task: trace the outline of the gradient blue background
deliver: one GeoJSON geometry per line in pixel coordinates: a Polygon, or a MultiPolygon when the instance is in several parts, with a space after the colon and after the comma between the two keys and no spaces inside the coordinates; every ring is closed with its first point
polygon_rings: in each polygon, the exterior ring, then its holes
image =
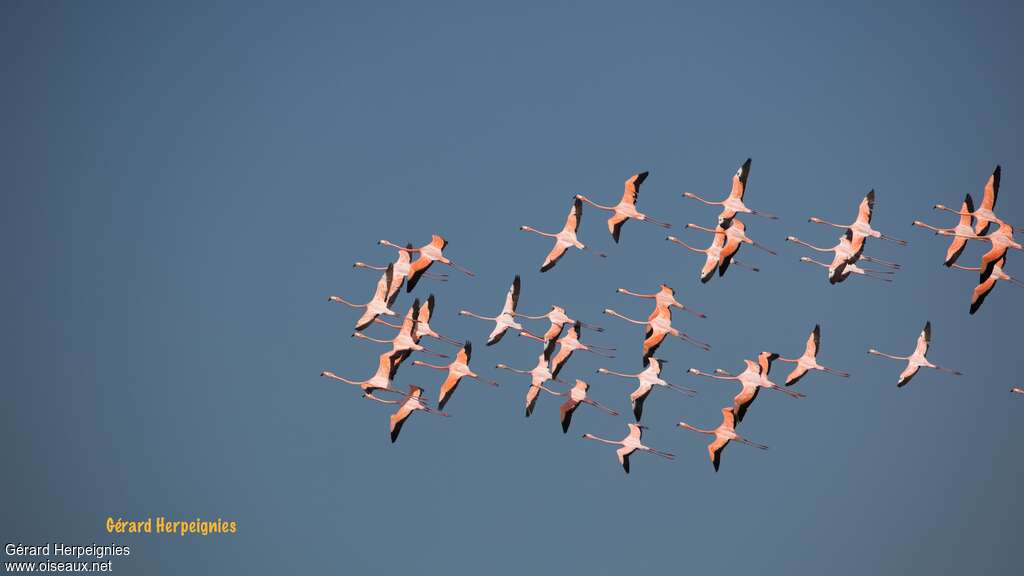
{"type": "MultiPolygon", "coordinates": [[[[1024,290],[1000,284],[975,318],[966,313],[975,275],[941,267],[946,242],[908,225],[915,218],[950,226],[930,205],[976,195],[996,162],[1005,167],[999,213],[1022,222],[1022,7],[1012,2],[874,2],[831,8],[815,2],[567,3],[504,6],[478,3],[6,2],[0,20],[1,229],[3,233],[3,462],[0,537],[6,542],[130,543],[134,554],[113,566],[121,574],[319,573],[650,573],[1017,574],[1024,400],[1007,392],[1019,380],[1019,330],[1024,290]],[[610,448],[580,440],[583,431],[619,438],[627,421],[581,408],[568,435],[559,432],[556,400],[542,397],[533,419],[521,416],[525,379],[491,368],[498,361],[532,367],[537,346],[516,336],[485,350],[486,324],[455,315],[460,307],[493,314],[516,272],[523,274],[522,312],[539,312],[555,301],[609,330],[589,340],[621,349],[613,362],[577,354],[563,374],[590,380],[593,397],[626,413],[632,383],[592,374],[598,366],[639,371],[640,330],[599,315],[606,306],[640,317],[648,305],[613,293],[620,286],[647,292],[666,280],[708,320],[677,316],[682,327],[715,348],[707,354],[673,340],[662,347],[670,380],[701,389],[694,399],[656,389],[647,405],[648,444],[678,454],[675,463],[640,455],[625,477],[610,448]],[[497,391],[467,380],[449,405],[451,420],[416,413],[395,446],[387,438],[387,408],[361,400],[356,390],[317,377],[324,368],[359,379],[372,373],[380,347],[348,338],[356,312],[325,302],[327,294],[366,299],[377,276],[350,268],[354,260],[386,263],[394,253],[374,244],[380,238],[422,244],[435,230],[450,239],[449,254],[479,274],[418,286],[417,294],[437,293],[436,330],[476,341],[475,369],[502,382],[497,391]],[[517,230],[522,223],[555,231],[576,192],[610,204],[630,174],[650,169],[639,207],[676,225],[714,223],[715,210],[680,197],[684,190],[721,198],[737,165],[753,156],[748,204],[782,216],[777,222],[747,218],[748,234],[781,253],[741,252],[761,273],[736,269],[704,286],[696,278],[701,259],[668,244],[659,229],[631,221],[614,246],[597,211],[585,210],[581,238],[611,256],[604,262],[575,251],[544,276],[536,271],[550,243],[517,230]],[[730,446],[717,476],[706,459],[706,438],[673,428],[678,419],[713,428],[736,387],[686,376],[686,367],[735,369],[763,348],[796,356],[813,324],[822,323],[822,363],[854,373],[849,381],[814,373],[799,384],[806,400],[762,393],[740,431],[772,450],[730,446]],[[830,246],[839,232],[806,223],[809,215],[848,221],[870,187],[878,189],[876,226],[912,242],[907,248],[873,241],[867,251],[905,265],[892,286],[856,278],[834,288],[782,238],[789,234],[830,246]],[[234,536],[107,536],[106,516],[236,519],[234,536]],[[964,370],[962,379],[927,371],[902,390],[894,387],[900,364],[866,356],[868,346],[907,355],[926,319],[934,323],[933,361],[964,370]]],[[[405,365],[397,384],[418,383],[435,396],[440,373],[405,365]]],[[[706,245],[706,235],[677,229],[673,233],[706,245]]],[[[972,266],[983,248],[972,245],[961,261],[972,266]]]]}

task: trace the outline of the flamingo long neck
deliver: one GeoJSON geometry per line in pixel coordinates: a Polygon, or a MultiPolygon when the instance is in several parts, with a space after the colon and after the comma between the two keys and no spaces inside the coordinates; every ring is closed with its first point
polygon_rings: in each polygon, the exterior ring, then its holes
{"type": "Polygon", "coordinates": [[[362,385],[363,382],[354,381],[334,374],[324,376],[326,377],[340,381],[348,384],[355,385],[362,385]]]}
{"type": "Polygon", "coordinates": [[[580,200],[596,208],[604,210],[614,210],[616,206],[606,206],[598,204],[594,202],[585,196],[579,195],[580,200]]]}
{"type": "Polygon", "coordinates": [[[331,301],[341,303],[353,308],[364,308],[368,305],[364,304],[356,304],[346,300],[338,296],[331,296],[331,301]]]}
{"type": "Polygon", "coordinates": [[[593,440],[607,444],[614,445],[623,445],[623,443],[619,441],[614,441],[606,439],[592,435],[588,435],[587,438],[593,440]]]}
{"type": "Polygon", "coordinates": [[[685,423],[681,423],[682,427],[702,434],[711,435],[715,434],[715,430],[707,430],[695,427],[685,423]]]}
{"type": "Polygon", "coordinates": [[[703,203],[709,205],[721,205],[725,202],[715,202],[707,200],[695,194],[690,193],[690,197],[703,203]]]}

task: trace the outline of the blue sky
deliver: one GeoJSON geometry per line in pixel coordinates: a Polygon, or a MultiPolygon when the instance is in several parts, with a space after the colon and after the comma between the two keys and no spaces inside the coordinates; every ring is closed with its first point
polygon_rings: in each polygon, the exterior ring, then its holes
{"type": "MultiPolygon", "coordinates": [[[[454,574],[582,573],[752,571],[759,573],[1015,573],[1023,402],[1007,390],[1022,383],[1013,360],[1023,292],[1001,284],[975,317],[967,313],[975,275],[941,267],[946,242],[909,225],[914,218],[951,226],[930,206],[976,195],[997,162],[1004,168],[999,210],[1011,222],[1022,220],[1021,8],[1013,3],[620,3],[400,3],[17,3],[6,4],[2,21],[2,226],[9,280],[2,287],[7,399],[0,408],[5,447],[1,536],[6,541],[106,542],[106,516],[224,517],[239,521],[239,535],[202,538],[118,537],[135,551],[116,570],[146,574],[440,572],[454,574]],[[677,454],[673,463],[640,454],[627,478],[609,448],[579,439],[582,432],[621,438],[626,420],[581,408],[568,435],[559,430],[556,399],[542,397],[532,419],[522,416],[523,378],[492,370],[497,361],[528,369],[536,361],[536,345],[515,336],[485,349],[486,324],[456,315],[459,308],[495,314],[514,274],[523,275],[522,312],[539,313],[555,302],[608,330],[589,341],[620,349],[614,361],[576,354],[562,375],[588,379],[593,397],[627,415],[631,383],[593,374],[597,367],[638,372],[642,331],[599,314],[606,306],[639,318],[648,305],[614,293],[618,286],[646,292],[666,281],[707,320],[676,315],[682,329],[713,346],[708,354],[674,340],[662,346],[667,378],[700,391],[694,399],[656,389],[644,410],[649,445],[677,454]],[[350,268],[356,259],[382,264],[394,256],[377,239],[424,244],[435,231],[449,239],[449,254],[478,275],[419,285],[416,296],[437,293],[435,330],[476,343],[473,368],[503,384],[496,390],[467,380],[447,407],[450,420],[415,414],[395,446],[387,440],[387,409],[317,376],[324,368],[359,379],[372,373],[381,347],[349,338],[355,312],[325,302],[328,294],[367,298],[377,276],[350,268]],[[747,218],[748,234],[780,253],[740,252],[762,272],[735,269],[703,286],[697,280],[700,259],[664,242],[665,231],[631,221],[613,245],[599,213],[585,209],[580,238],[610,257],[571,253],[548,274],[536,272],[550,244],[517,229],[524,224],[555,231],[577,192],[611,204],[633,172],[650,170],[638,206],[696,244],[708,238],[681,225],[712,225],[717,211],[681,197],[682,191],[724,197],[732,174],[746,157],[753,157],[747,203],[780,216],[778,222],[747,218]],[[795,356],[815,323],[822,324],[822,363],[854,374],[849,381],[814,373],[799,384],[805,400],[763,392],[739,430],[771,450],[730,445],[717,475],[706,460],[706,438],[673,427],[678,420],[713,428],[736,387],[685,375],[686,367],[738,369],[763,348],[795,356]],[[876,227],[911,242],[906,248],[872,241],[867,253],[904,264],[892,286],[857,278],[832,287],[784,236],[831,246],[839,232],[807,223],[809,215],[845,222],[869,188],[877,189],[876,227]],[[964,377],[922,372],[904,389],[894,387],[900,364],[866,356],[869,347],[907,355],[926,319],[933,321],[932,361],[964,371],[964,377]]],[[[397,380],[436,392],[439,373],[406,365],[397,380]]],[[[961,261],[972,266],[983,250],[971,245],[961,261]]]]}

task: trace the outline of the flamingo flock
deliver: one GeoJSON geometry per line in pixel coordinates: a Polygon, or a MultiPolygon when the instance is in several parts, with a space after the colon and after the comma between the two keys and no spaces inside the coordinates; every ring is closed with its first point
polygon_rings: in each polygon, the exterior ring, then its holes
{"type": "MultiPolygon", "coordinates": [[[[577,410],[585,404],[582,419],[621,417],[611,399],[628,402],[627,435],[619,441],[585,433],[583,439],[615,446],[617,460],[626,474],[630,473],[631,455],[645,453],[674,461],[672,453],[646,446],[643,437],[648,427],[640,423],[652,392],[659,387],[679,394],[656,394],[659,405],[698,395],[698,390],[674,384],[662,346],[669,337],[705,354],[713,348],[683,329],[680,317],[698,327],[709,316],[679,301],[676,290],[664,282],[651,292],[617,288],[616,293],[638,301],[650,300],[647,317],[635,318],[606,307],[603,314],[643,328],[643,337],[636,339],[639,355],[623,347],[590,342],[591,336],[607,337],[606,328],[582,321],[560,304],[532,302],[530,308],[548,311],[530,316],[518,311],[523,289],[522,276],[515,274],[497,314],[490,316],[460,309],[457,316],[488,322],[489,329],[480,333],[489,348],[499,344],[510,330],[536,347],[536,363],[530,368],[517,368],[499,361],[494,369],[530,378],[524,394],[525,417],[532,417],[542,396],[563,398],[557,412],[561,432],[567,435],[577,410]],[[607,377],[595,387],[577,375],[570,376],[575,353],[584,353],[618,363],[638,362],[640,369],[600,367],[595,373],[607,377]],[[632,391],[618,390],[613,379],[635,380],[632,391]],[[673,309],[688,313],[673,319],[673,309]]],[[[436,262],[474,278],[475,274],[446,256],[448,241],[436,233],[422,246],[380,240],[378,244],[397,251],[396,260],[383,266],[356,262],[354,268],[382,273],[366,303],[333,294],[328,301],[359,310],[351,337],[388,347],[377,356],[376,370],[363,381],[322,370],[322,378],[358,387],[363,398],[390,406],[389,437],[393,444],[415,411],[450,418],[445,409],[467,400],[452,400],[460,383],[467,378],[497,389],[500,383],[470,368],[474,348],[471,339],[437,333],[430,324],[439,303],[434,294],[414,298],[401,316],[396,305],[401,292],[412,293],[422,278],[448,284],[449,274],[430,271],[436,262]],[[411,364],[426,370],[412,371],[421,381],[399,389],[394,382],[400,367],[415,354],[411,364]],[[436,400],[432,405],[422,384],[430,370],[438,371],[436,400]],[[391,332],[390,337],[373,337],[367,333],[372,325],[391,332]],[[448,344],[453,349],[430,349],[422,342],[448,344]],[[420,357],[450,359],[444,363],[428,362],[420,357]]],[[[718,427],[704,429],[679,420],[675,427],[711,437],[705,450],[715,472],[719,472],[723,451],[732,441],[763,450],[768,448],[737,433],[762,389],[800,400],[807,396],[791,388],[818,371],[846,380],[851,374],[820,363],[822,326],[816,323],[803,343],[792,342],[794,354],[789,358],[768,349],[744,360],[741,371],[688,369],[682,372],[717,382],[708,386],[739,385],[729,406],[721,407],[718,427]],[[776,362],[793,365],[784,378],[773,382],[771,371],[776,362]]],[[[950,239],[942,262],[945,267],[979,274],[968,311],[974,315],[998,282],[1024,285],[1005,271],[1008,252],[1023,249],[1013,236],[1013,227],[995,213],[1002,170],[997,166],[985,185],[983,200],[977,208],[969,193],[956,211],[937,203],[934,209],[956,215],[956,222],[946,228],[915,220],[912,225],[950,239]],[[976,266],[965,266],[957,262],[972,243],[989,245],[976,266]]],[[[749,157],[733,175],[731,190],[724,200],[714,202],[687,191],[682,197],[720,208],[714,227],[688,223],[682,228],[712,236],[710,245],[703,249],[670,234],[666,240],[705,257],[697,275],[702,284],[724,274],[734,264],[757,273],[757,265],[736,259],[744,244],[776,257],[777,252],[754,240],[740,215],[778,221],[778,217],[745,205],[751,166],[749,157]]],[[[853,275],[891,283],[903,265],[864,253],[869,238],[905,247],[907,242],[873,227],[877,193],[872,189],[860,200],[854,221],[845,225],[811,215],[808,222],[842,231],[835,246],[818,246],[790,234],[784,240],[803,249],[830,255],[825,262],[802,255],[798,261],[826,268],[828,283],[836,285],[853,275]]],[[[607,259],[579,238],[585,206],[609,213],[606,225],[615,245],[621,243],[623,225],[630,219],[667,229],[673,226],[639,211],[636,202],[651,173],[643,170],[627,178],[619,204],[602,205],[581,194],[574,195],[562,230],[550,233],[525,225],[519,229],[555,241],[541,263],[540,273],[550,272],[572,248],[607,259]]],[[[901,389],[924,368],[957,376],[962,372],[933,363],[927,356],[932,339],[931,321],[921,330],[912,353],[902,357],[870,348],[867,354],[905,363],[895,385],[901,389]]],[[[1024,387],[1013,386],[1011,393],[1024,395],[1024,387]]]]}
{"type": "Polygon", "coordinates": [[[947,267],[979,273],[978,282],[972,291],[969,312],[972,316],[978,311],[999,280],[1020,286],[1024,284],[1004,271],[1009,250],[1020,250],[1024,248],[1013,236],[1014,228],[995,213],[995,205],[998,198],[1001,179],[1001,166],[997,165],[985,184],[981,205],[975,209],[971,194],[966,194],[958,211],[939,204],[934,205],[934,209],[951,213],[958,217],[956,225],[949,227],[936,227],[915,219],[913,225],[930,231],[935,234],[951,238],[943,264],[947,267]],[[982,255],[978,266],[966,267],[956,263],[970,241],[987,242],[990,248],[982,255]],[[996,227],[995,231],[990,231],[994,223],[996,227]]]}

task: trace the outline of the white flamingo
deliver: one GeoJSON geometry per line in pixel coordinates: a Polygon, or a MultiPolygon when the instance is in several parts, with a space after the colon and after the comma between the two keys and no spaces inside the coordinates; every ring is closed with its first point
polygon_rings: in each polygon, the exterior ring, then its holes
{"type": "Polygon", "coordinates": [[[900,375],[897,384],[898,388],[906,385],[922,367],[930,368],[960,376],[962,374],[958,371],[932,364],[926,357],[927,352],[931,341],[931,325],[929,320],[918,337],[914,352],[909,356],[896,356],[880,352],[874,349],[869,349],[868,353],[874,355],[897,360],[902,360],[907,362],[907,366],[900,375]]]}
{"type": "Polygon", "coordinates": [[[630,473],[630,456],[637,451],[645,452],[654,454],[670,460],[674,459],[674,455],[670,453],[659,451],[644,445],[641,441],[643,431],[648,428],[634,423],[628,423],[629,434],[626,437],[619,441],[608,440],[588,433],[583,435],[583,438],[592,440],[607,444],[621,446],[616,451],[616,455],[626,474],[630,473]]]}

